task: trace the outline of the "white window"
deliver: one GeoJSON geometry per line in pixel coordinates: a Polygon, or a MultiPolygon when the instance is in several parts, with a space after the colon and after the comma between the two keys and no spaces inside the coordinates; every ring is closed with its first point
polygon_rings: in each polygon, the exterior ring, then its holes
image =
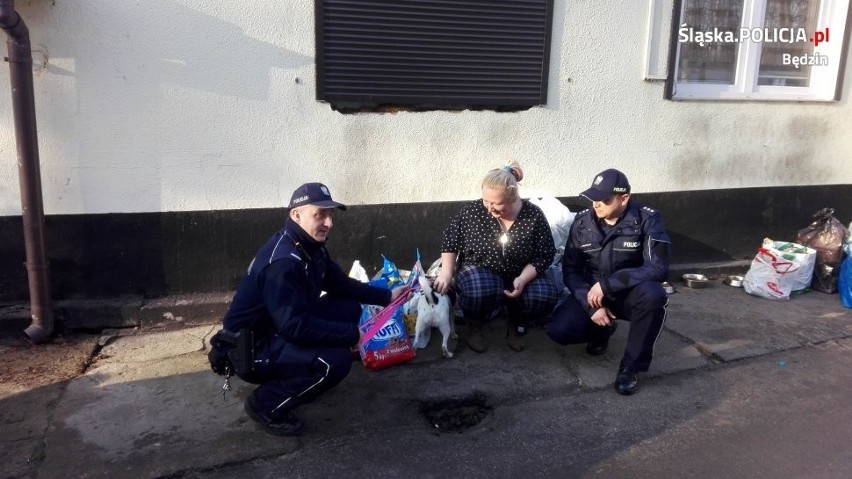
{"type": "Polygon", "coordinates": [[[677,100],[770,100],[793,101],[837,101],[838,77],[843,60],[846,20],[849,9],[849,0],[682,0],[673,40],[676,53],[668,96],[677,100]]]}

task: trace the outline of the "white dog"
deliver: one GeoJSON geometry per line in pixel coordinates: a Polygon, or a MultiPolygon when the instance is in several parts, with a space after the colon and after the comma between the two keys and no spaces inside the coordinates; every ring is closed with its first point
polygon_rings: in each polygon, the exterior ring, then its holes
{"type": "Polygon", "coordinates": [[[435,292],[427,279],[422,274],[418,279],[421,289],[415,299],[411,301],[412,305],[416,304],[417,312],[415,327],[414,348],[426,348],[430,340],[432,327],[438,328],[442,334],[442,347],[443,357],[452,358],[453,354],[448,349],[448,340],[453,332],[450,301],[447,295],[435,292]]]}

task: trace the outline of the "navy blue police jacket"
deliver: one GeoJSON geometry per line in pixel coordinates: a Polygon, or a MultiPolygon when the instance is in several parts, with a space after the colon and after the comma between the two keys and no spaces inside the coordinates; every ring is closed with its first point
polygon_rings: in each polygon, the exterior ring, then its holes
{"type": "Polygon", "coordinates": [[[391,292],[385,289],[373,287],[348,277],[330,257],[324,244],[316,242],[297,224],[288,218],[283,228],[274,234],[257,253],[238,289],[223,321],[223,328],[236,333],[244,328],[251,328],[257,337],[276,335],[285,341],[308,346],[336,346],[347,347],[355,345],[359,338],[357,319],[352,322],[330,320],[316,315],[315,311],[323,290],[330,298],[351,300],[371,304],[386,305],[390,302],[391,292]]]}
{"type": "Polygon", "coordinates": [[[620,221],[606,232],[602,227],[593,210],[587,209],[577,214],[571,227],[562,264],[564,281],[574,296],[590,314],[594,312],[587,302],[588,290],[599,281],[604,294],[610,296],[629,289],[645,281],[663,282],[668,278],[671,242],[660,216],[655,210],[640,205],[631,199],[620,221]]]}

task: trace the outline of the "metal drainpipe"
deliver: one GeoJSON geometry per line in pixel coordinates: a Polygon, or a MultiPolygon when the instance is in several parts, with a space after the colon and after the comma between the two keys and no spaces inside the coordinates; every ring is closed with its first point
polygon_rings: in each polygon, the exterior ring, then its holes
{"type": "Polygon", "coordinates": [[[28,29],[14,7],[14,0],[0,0],[0,26],[7,34],[8,60],[10,71],[13,111],[17,145],[19,178],[26,256],[26,265],[30,295],[32,324],[23,331],[36,343],[44,341],[52,335],[54,327],[53,310],[50,297],[50,286],[44,230],[44,221],[33,86],[31,47],[28,29]]]}

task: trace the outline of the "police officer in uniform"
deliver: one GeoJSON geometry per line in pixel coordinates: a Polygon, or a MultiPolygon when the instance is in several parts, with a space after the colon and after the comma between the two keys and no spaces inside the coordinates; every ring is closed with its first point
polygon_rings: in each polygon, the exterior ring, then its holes
{"type": "Polygon", "coordinates": [[[627,343],[613,388],[620,394],[629,396],[637,390],[637,373],[649,370],[655,343],[662,330],[666,315],[667,296],[661,284],[668,277],[670,254],[670,240],[660,216],[655,210],[640,205],[630,197],[630,185],[626,176],[616,169],[607,169],[596,176],[591,187],[580,194],[592,202],[592,208],[579,213],[572,224],[562,263],[565,284],[573,294],[555,309],[547,332],[550,338],[560,344],[587,343],[586,352],[592,355],[605,354],[617,318],[630,321],[630,328],[627,343]]]}
{"type": "Polygon", "coordinates": [[[293,413],[295,408],[313,400],[343,380],[350,371],[353,356],[351,348],[358,344],[361,334],[358,325],[361,309],[359,303],[386,305],[403,293],[403,287],[391,291],[370,286],[348,277],[330,257],[325,245],[327,236],[333,225],[332,216],[336,209],[345,210],[345,206],[332,200],[328,188],[320,183],[307,183],[296,189],[291,198],[288,217],[283,228],[274,234],[257,253],[236,293],[223,322],[223,329],[227,332],[253,335],[252,371],[239,374],[242,379],[260,385],[246,400],[244,407],[247,414],[267,432],[282,436],[296,436],[302,431],[302,424],[293,413]]]}

